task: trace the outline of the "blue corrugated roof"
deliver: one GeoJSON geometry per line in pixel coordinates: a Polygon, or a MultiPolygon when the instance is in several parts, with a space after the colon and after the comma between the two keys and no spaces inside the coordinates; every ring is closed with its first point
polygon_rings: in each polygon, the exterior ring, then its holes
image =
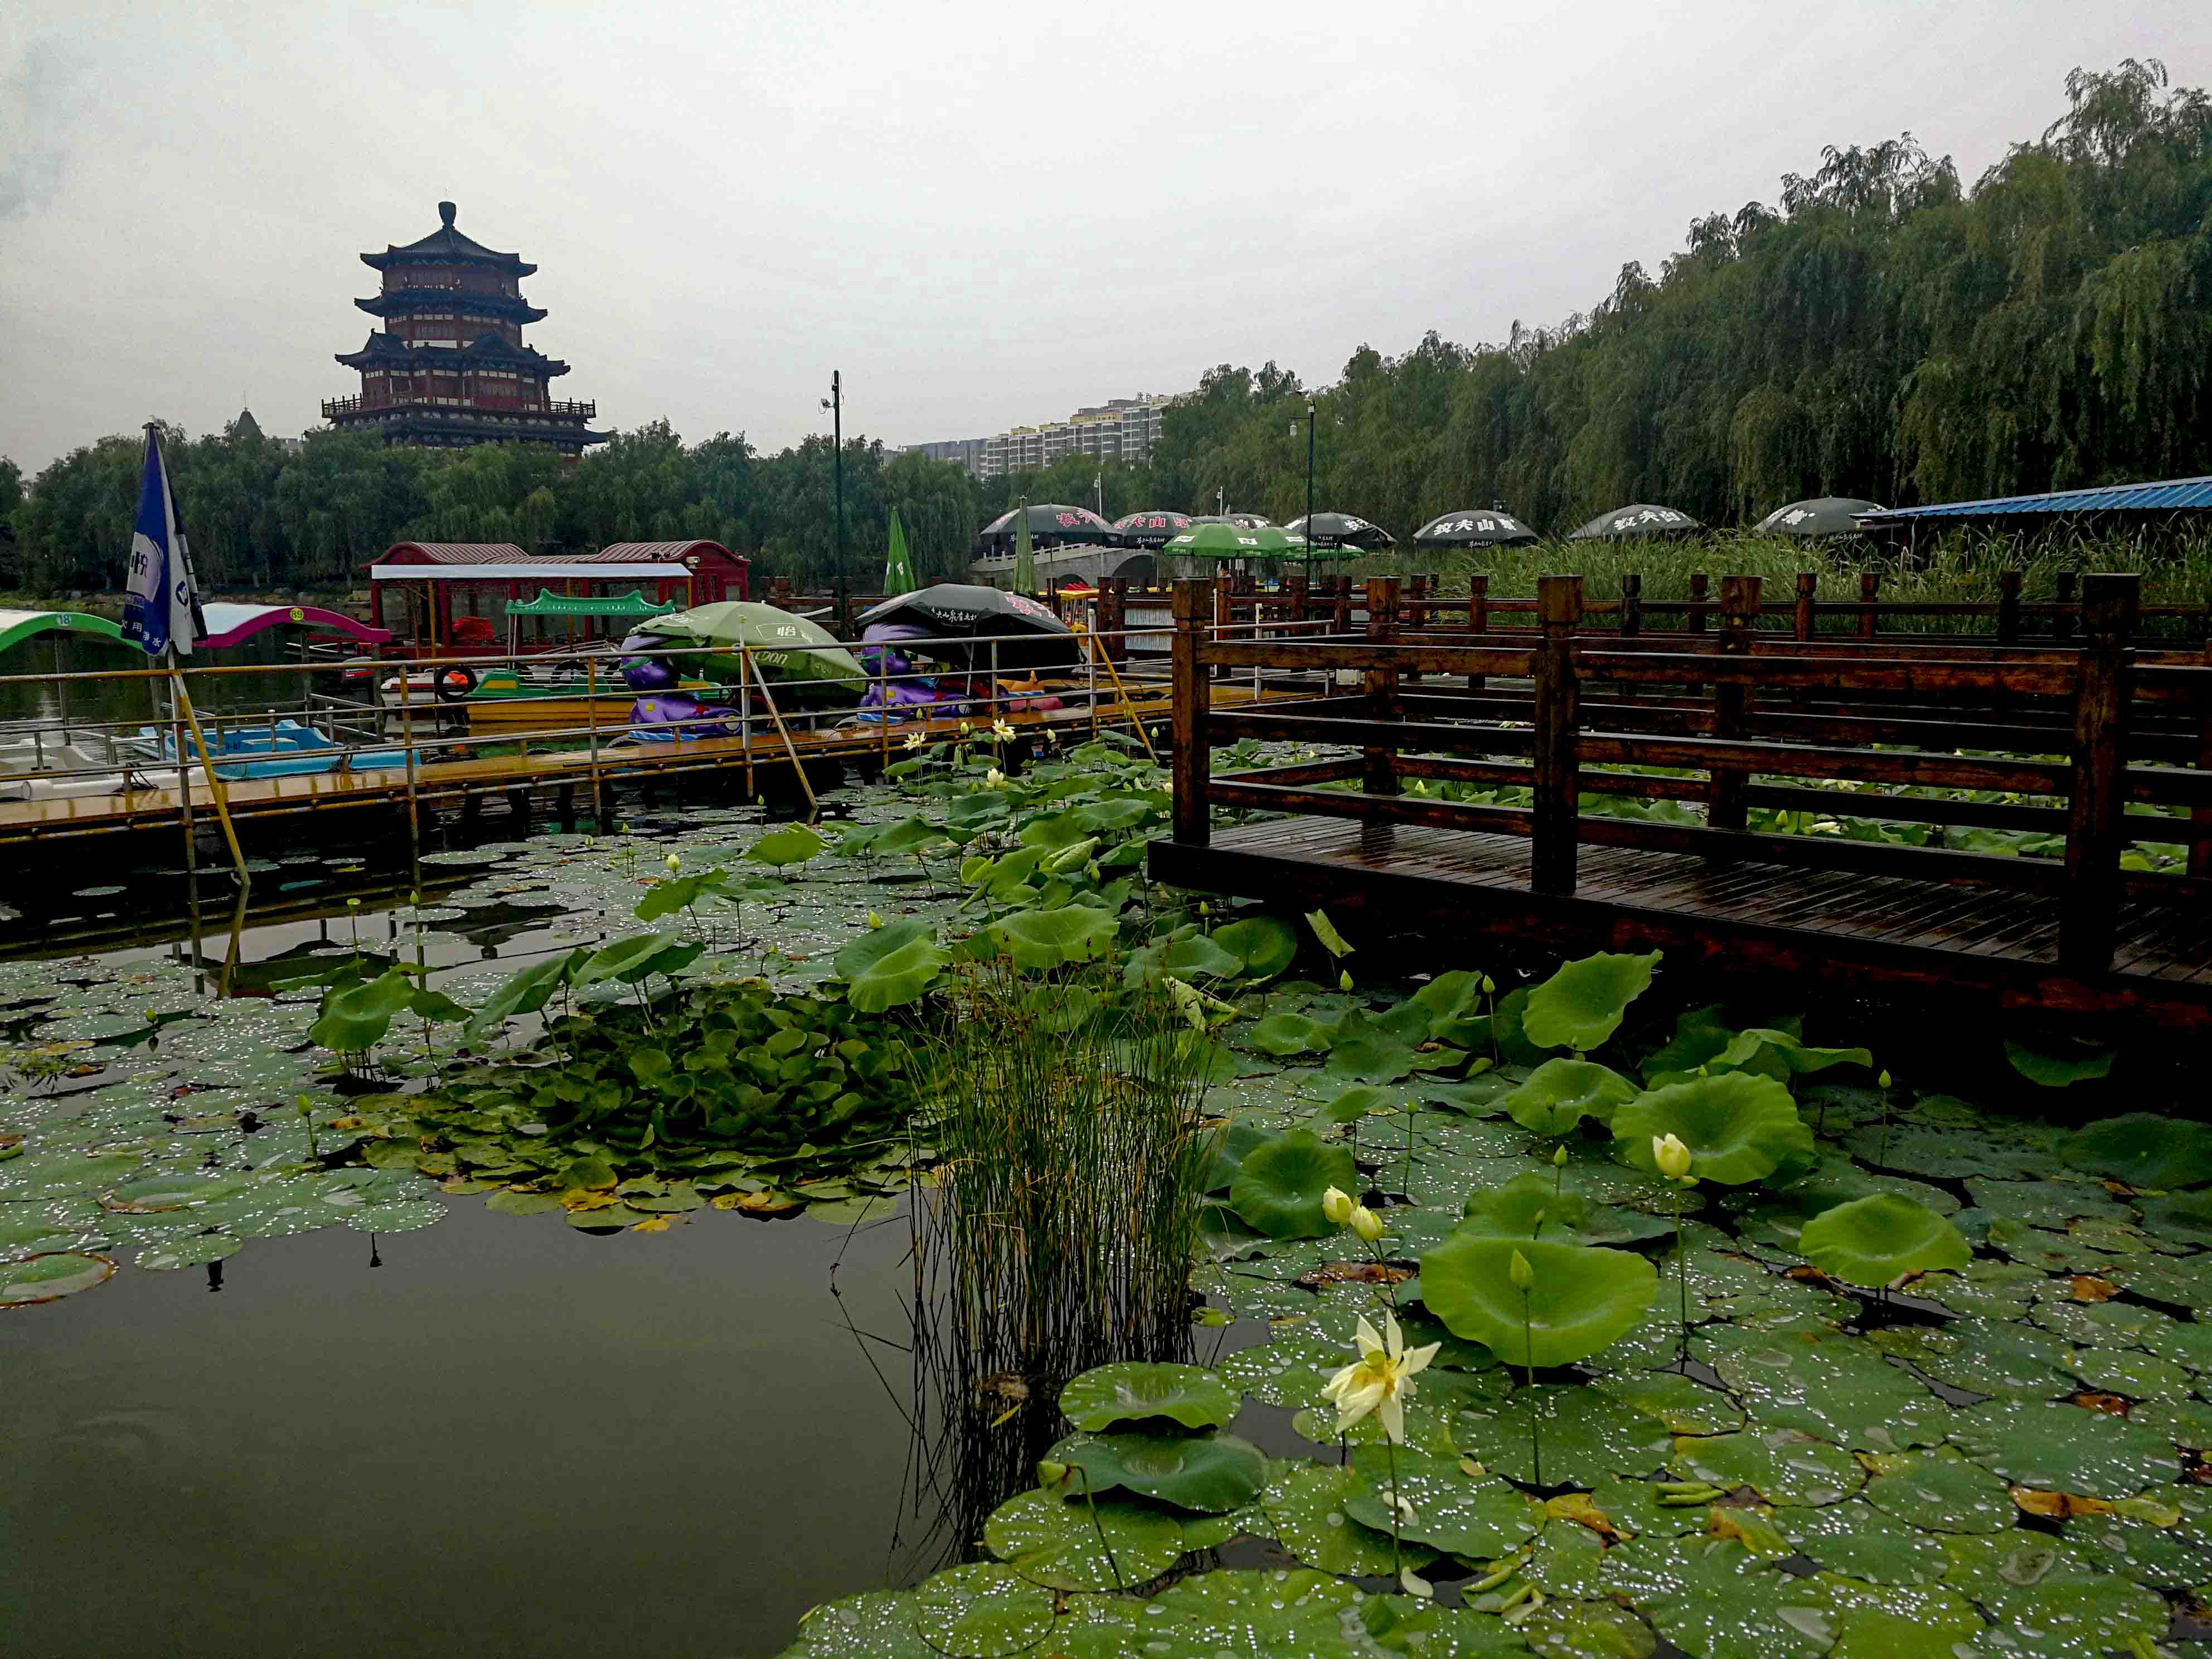
{"type": "Polygon", "coordinates": [[[2191,478],[1943,503],[1858,515],[1861,525],[1877,526],[1918,519],[2114,511],[2148,511],[2184,508],[2212,508],[2212,476],[2191,478]]]}

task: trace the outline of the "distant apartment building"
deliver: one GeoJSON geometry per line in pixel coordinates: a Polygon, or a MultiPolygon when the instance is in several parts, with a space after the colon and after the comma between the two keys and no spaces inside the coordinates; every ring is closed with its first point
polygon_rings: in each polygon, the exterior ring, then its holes
{"type": "Polygon", "coordinates": [[[1148,459],[1158,442],[1163,411],[1171,399],[1163,396],[1145,395],[1079,409],[1064,422],[1016,428],[985,439],[949,441],[911,446],[901,453],[920,452],[963,465],[976,477],[986,480],[1018,471],[1040,470],[1072,453],[1135,463],[1148,459]]]}

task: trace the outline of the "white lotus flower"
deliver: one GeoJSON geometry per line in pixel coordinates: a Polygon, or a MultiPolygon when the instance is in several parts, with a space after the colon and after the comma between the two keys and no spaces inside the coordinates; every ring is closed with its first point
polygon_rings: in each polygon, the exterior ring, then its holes
{"type": "Polygon", "coordinates": [[[1379,1335],[1363,1316],[1357,1323],[1355,1346],[1362,1358],[1333,1375],[1322,1393],[1337,1407],[1340,1435],[1371,1413],[1376,1418],[1388,1438],[1395,1444],[1404,1443],[1403,1405],[1413,1394],[1413,1377],[1428,1365],[1442,1345],[1438,1343],[1407,1351],[1395,1318],[1385,1313],[1386,1336],[1379,1335]]]}

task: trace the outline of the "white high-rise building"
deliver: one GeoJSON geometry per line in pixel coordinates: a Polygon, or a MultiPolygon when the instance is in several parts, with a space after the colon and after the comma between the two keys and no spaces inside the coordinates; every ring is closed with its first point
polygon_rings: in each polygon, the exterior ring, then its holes
{"type": "Polygon", "coordinates": [[[1079,409],[1065,421],[1042,425],[1018,426],[985,439],[952,441],[910,447],[944,459],[957,460],[981,480],[1018,471],[1039,470],[1072,453],[1139,463],[1149,459],[1158,442],[1163,411],[1171,398],[1148,394],[1079,409]]]}

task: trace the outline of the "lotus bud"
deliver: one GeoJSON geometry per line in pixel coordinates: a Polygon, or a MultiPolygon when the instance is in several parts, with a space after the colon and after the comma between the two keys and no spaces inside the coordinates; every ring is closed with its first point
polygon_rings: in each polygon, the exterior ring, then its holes
{"type": "Polygon", "coordinates": [[[1356,1205],[1352,1209],[1348,1223],[1351,1231],[1363,1241],[1371,1244],[1382,1237],[1384,1228],[1380,1218],[1364,1205],[1356,1205]]]}
{"type": "Polygon", "coordinates": [[[1879,1075],[1877,1081],[1880,1087],[1886,1091],[1893,1086],[1892,1074],[1887,1070],[1883,1070],[1879,1075]]]}
{"type": "Polygon", "coordinates": [[[1552,1161],[1556,1169],[1564,1169],[1570,1159],[1565,1146],[1562,1144],[1556,1148],[1552,1161]]]}
{"type": "Polygon", "coordinates": [[[1036,1474],[1040,1486],[1048,1490],[1064,1485],[1072,1474],[1069,1466],[1065,1463],[1051,1460],[1042,1460],[1036,1466],[1036,1474]]]}
{"type": "Polygon", "coordinates": [[[310,1115],[312,1111],[312,1103],[309,1096],[304,1092],[296,1096],[296,1104],[299,1114],[304,1117],[310,1115]]]}
{"type": "Polygon", "coordinates": [[[1347,969],[1340,972],[1340,989],[1346,993],[1351,993],[1353,988],[1353,981],[1347,969]]]}
{"type": "Polygon", "coordinates": [[[1352,1200],[1340,1189],[1332,1186],[1326,1189],[1322,1200],[1322,1207],[1325,1217],[1335,1226],[1343,1227],[1349,1224],[1354,1207],[1352,1200]]]}
{"type": "Polygon", "coordinates": [[[348,897],[347,907],[352,910],[358,910],[361,907],[361,899],[357,896],[348,897]]]}
{"type": "Polygon", "coordinates": [[[1517,1249],[1512,1252],[1509,1270],[1509,1275],[1511,1284],[1524,1293],[1532,1290],[1535,1280],[1535,1276],[1532,1267],[1523,1254],[1517,1249]]]}
{"type": "Polygon", "coordinates": [[[1485,995],[1494,995],[1496,986],[1492,977],[1486,974],[1482,977],[1480,982],[1480,989],[1485,995]]]}
{"type": "Polygon", "coordinates": [[[681,866],[680,854],[672,851],[664,860],[665,866],[672,875],[678,872],[681,866]]]}
{"type": "Polygon", "coordinates": [[[1208,916],[1212,914],[1210,902],[1202,899],[1198,905],[1198,912],[1201,917],[1208,916]]]}
{"type": "Polygon", "coordinates": [[[1675,1135],[1670,1133],[1663,1137],[1652,1137],[1652,1151],[1655,1165],[1662,1175],[1672,1180],[1680,1181],[1690,1174],[1692,1156],[1687,1146],[1675,1135]]]}
{"type": "Polygon", "coordinates": [[[866,924],[871,931],[881,929],[884,926],[883,919],[872,909],[866,914],[866,924]]]}

